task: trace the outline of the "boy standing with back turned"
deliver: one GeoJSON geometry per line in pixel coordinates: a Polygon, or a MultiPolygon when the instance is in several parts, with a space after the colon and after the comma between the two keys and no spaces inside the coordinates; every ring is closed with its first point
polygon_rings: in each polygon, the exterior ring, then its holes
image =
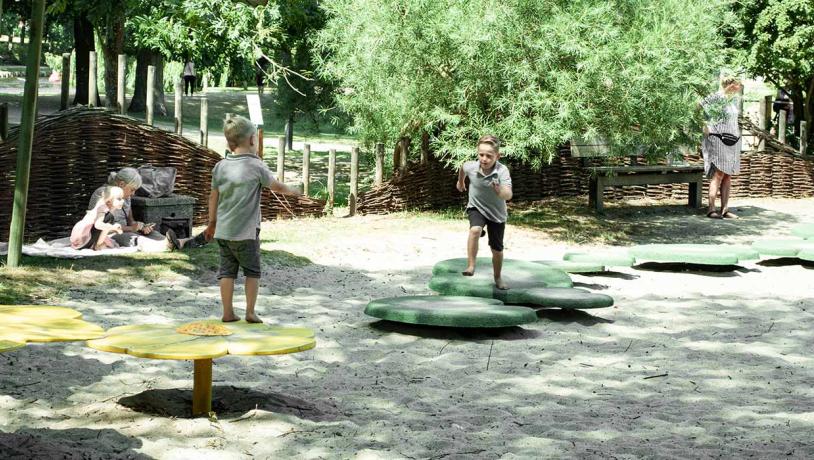
{"type": "Polygon", "coordinates": [[[233,116],[224,121],[224,134],[232,155],[218,162],[212,172],[212,188],[209,200],[209,223],[205,233],[207,240],[214,237],[220,249],[220,266],[218,275],[223,311],[222,322],[238,321],[239,317],[235,315],[233,308],[234,281],[241,266],[245,277],[246,311],[245,321],[252,323],[263,322],[254,312],[257,298],[261,273],[259,232],[261,219],[260,204],[262,187],[268,187],[278,193],[297,194],[284,184],[276,180],[266,164],[257,155],[257,132],[251,121],[242,116],[233,116]]]}
{"type": "Polygon", "coordinates": [[[507,214],[506,201],[512,199],[512,182],[508,168],[499,162],[499,141],[495,136],[485,135],[478,140],[477,148],[478,160],[466,162],[461,166],[456,187],[461,192],[468,190],[464,179],[469,178],[469,197],[466,209],[470,227],[468,235],[467,252],[468,266],[462,273],[465,276],[474,276],[479,239],[483,234],[485,226],[488,233],[488,243],[492,252],[492,261],[495,284],[498,289],[508,289],[501,277],[503,258],[503,239],[507,214]]]}

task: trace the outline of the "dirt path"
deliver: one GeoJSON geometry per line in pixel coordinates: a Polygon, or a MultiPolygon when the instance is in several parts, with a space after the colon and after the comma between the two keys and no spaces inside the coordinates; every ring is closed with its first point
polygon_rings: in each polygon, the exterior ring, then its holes
{"type": "MultiPolygon", "coordinates": [[[[814,341],[814,267],[787,260],[746,263],[734,271],[691,272],[628,268],[593,276],[573,275],[575,285],[614,296],[616,307],[586,312],[544,311],[537,323],[501,331],[471,332],[399,325],[372,320],[361,312],[371,298],[430,293],[426,287],[434,261],[464,255],[465,221],[408,215],[272,222],[263,225],[263,249],[305,257],[314,263],[298,267],[265,264],[258,311],[268,322],[314,327],[319,344],[313,351],[281,357],[221,358],[214,368],[217,420],[183,418],[191,396],[190,363],[146,360],[98,352],[77,344],[32,346],[0,357],[0,448],[25,456],[66,453],[93,458],[416,458],[670,458],[709,457],[809,458],[813,457],[814,400],[811,346],[814,341]]],[[[714,221],[679,210],[659,213],[640,208],[609,210],[609,218],[631,229],[631,242],[747,242],[762,237],[783,235],[794,222],[814,222],[814,200],[739,200],[741,221],[714,221]]],[[[179,321],[218,314],[218,292],[213,270],[197,278],[139,279],[113,290],[70,290],[61,303],[80,309],[88,319],[108,327],[130,323],[179,321]]],[[[506,256],[527,260],[559,258],[566,250],[603,248],[571,245],[540,231],[511,226],[507,229],[506,256]]]]}

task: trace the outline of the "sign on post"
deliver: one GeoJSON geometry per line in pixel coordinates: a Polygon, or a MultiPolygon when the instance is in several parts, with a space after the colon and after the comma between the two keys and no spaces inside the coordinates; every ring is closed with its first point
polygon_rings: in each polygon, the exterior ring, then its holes
{"type": "Polygon", "coordinates": [[[247,105],[249,110],[250,119],[257,129],[257,137],[258,141],[257,154],[261,159],[263,156],[263,119],[259,95],[255,94],[246,94],[247,105]]]}

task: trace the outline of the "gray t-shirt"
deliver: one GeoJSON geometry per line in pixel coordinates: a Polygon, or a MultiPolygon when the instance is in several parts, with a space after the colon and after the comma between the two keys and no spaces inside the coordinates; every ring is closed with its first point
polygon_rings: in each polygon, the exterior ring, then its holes
{"type": "Polygon", "coordinates": [[[218,190],[219,196],[217,207],[217,223],[214,237],[218,239],[235,241],[256,239],[261,220],[260,203],[262,187],[270,186],[274,180],[274,176],[267,166],[260,158],[253,154],[239,154],[230,156],[217,163],[212,172],[212,188],[218,190]]]}
{"type": "MultiPolygon", "coordinates": [[[[124,202],[122,209],[114,209],[110,210],[114,217],[114,222],[123,226],[127,226],[127,215],[130,211],[131,207],[131,201],[128,197],[124,202]]],[[[88,204],[87,210],[91,210],[94,209],[98,201],[103,197],[104,191],[107,186],[101,186],[94,191],[88,204]]]]}
{"type": "Polygon", "coordinates": [[[501,186],[513,186],[508,168],[498,161],[489,174],[484,175],[480,168],[480,164],[477,160],[464,163],[463,168],[465,175],[469,180],[468,193],[469,198],[467,208],[475,207],[487,220],[500,223],[506,221],[508,216],[507,212],[506,201],[500,198],[492,187],[493,181],[497,181],[501,186]]]}

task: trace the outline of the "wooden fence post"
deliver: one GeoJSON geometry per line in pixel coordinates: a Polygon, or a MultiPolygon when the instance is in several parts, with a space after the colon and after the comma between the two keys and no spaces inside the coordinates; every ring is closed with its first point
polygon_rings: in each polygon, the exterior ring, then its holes
{"type": "Polygon", "coordinates": [[[310,151],[311,147],[310,144],[304,144],[303,148],[302,169],[302,191],[303,195],[308,196],[310,180],[310,151]]]}
{"type": "Polygon", "coordinates": [[[780,110],[778,116],[778,120],[777,137],[780,143],[785,145],[786,141],[786,132],[787,118],[787,114],[786,110],[780,110]]]}
{"type": "MultiPolygon", "coordinates": [[[[770,121],[771,117],[770,113],[771,107],[771,96],[768,96],[763,99],[760,102],[758,118],[758,127],[762,130],[767,131],[770,121]],[[767,109],[770,111],[767,117],[767,109]]],[[[765,150],[765,142],[762,138],[758,140],[757,151],[761,151],[765,150]]]]}
{"type": "Polygon", "coordinates": [[[97,57],[95,51],[89,51],[89,77],[88,100],[88,107],[95,107],[98,95],[97,90],[97,57]]]}
{"type": "Polygon", "coordinates": [[[286,145],[286,141],[285,136],[281,137],[278,137],[277,168],[277,180],[284,183],[284,166],[286,145]]]}
{"type": "Polygon", "coordinates": [[[200,125],[199,129],[200,135],[200,144],[204,146],[204,147],[208,147],[208,99],[205,93],[201,98],[200,103],[200,125]]]}
{"type": "Polygon", "coordinates": [[[71,54],[69,53],[62,53],[62,72],[61,89],[60,110],[64,110],[68,108],[68,104],[70,88],[71,70],[70,62],[71,54]]]}
{"type": "Polygon", "coordinates": [[[375,148],[375,169],[374,186],[379,186],[383,183],[384,161],[384,143],[376,143],[375,148]]]}
{"type": "Polygon", "coordinates": [[[125,109],[126,69],[126,55],[120,53],[118,56],[117,93],[117,98],[118,112],[121,114],[125,114],[126,110],[125,109]]]}
{"type": "Polygon", "coordinates": [[[38,87],[45,4],[45,0],[33,0],[32,5],[31,22],[29,46],[27,52],[26,75],[24,89],[16,162],[15,186],[12,213],[9,232],[9,241],[7,259],[7,267],[12,268],[19,266],[22,253],[22,245],[24,237],[26,213],[30,175],[31,157],[33,142],[34,127],[37,109],[38,87]]]}
{"type": "Polygon", "coordinates": [[[421,141],[421,156],[420,163],[423,165],[428,163],[429,155],[429,134],[426,132],[422,132],[421,141]]]}
{"type": "Polygon", "coordinates": [[[358,194],[359,159],[359,147],[353,147],[351,153],[350,180],[350,193],[348,198],[349,208],[349,215],[353,217],[356,213],[358,194]]]}
{"type": "Polygon", "coordinates": [[[399,173],[402,153],[402,144],[401,140],[397,141],[394,149],[393,158],[393,174],[396,175],[399,173]]]}
{"type": "Polygon", "coordinates": [[[800,122],[800,155],[807,155],[808,139],[809,134],[808,132],[807,121],[804,120],[800,122]]]}
{"type": "Polygon", "coordinates": [[[330,149],[329,152],[328,179],[327,177],[328,199],[327,207],[330,215],[333,211],[335,194],[335,185],[336,163],[336,149],[330,149]]]}
{"type": "Polygon", "coordinates": [[[147,92],[146,97],[146,106],[145,110],[146,118],[146,123],[151,126],[153,125],[154,117],[153,118],[154,110],[154,95],[155,75],[156,69],[154,65],[148,66],[146,87],[147,92]]]}
{"type": "Polygon", "coordinates": [[[401,142],[401,152],[399,166],[399,170],[400,174],[404,174],[407,168],[409,151],[409,138],[402,138],[400,142],[401,142]]]}
{"type": "Polygon", "coordinates": [[[8,102],[4,102],[0,104],[0,140],[5,141],[8,136],[8,102]]]}
{"type": "Polygon", "coordinates": [[[175,83],[175,91],[174,98],[175,104],[174,111],[175,129],[175,133],[179,135],[183,133],[183,80],[179,77],[175,83]]]}

